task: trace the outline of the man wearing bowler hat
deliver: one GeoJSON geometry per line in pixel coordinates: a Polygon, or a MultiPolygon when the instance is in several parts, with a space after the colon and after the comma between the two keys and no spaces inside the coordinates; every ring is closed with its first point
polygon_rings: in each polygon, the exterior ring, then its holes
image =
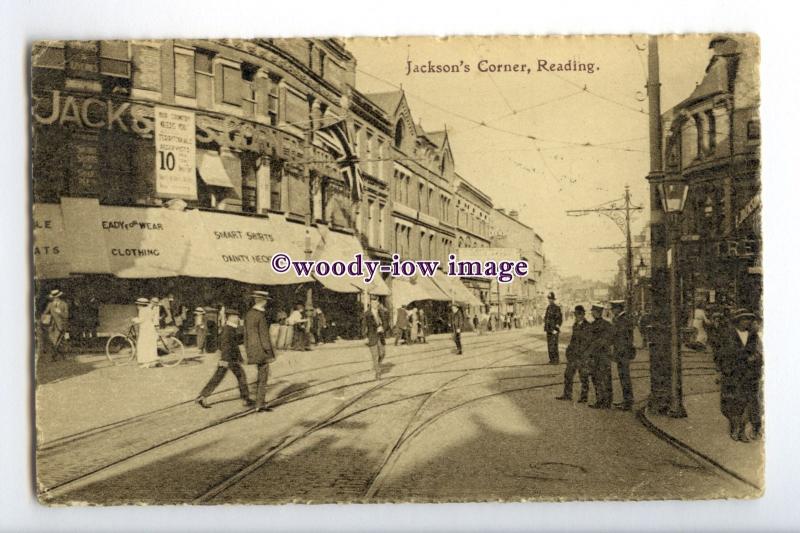
{"type": "Polygon", "coordinates": [[[588,349],[590,340],[589,333],[589,324],[585,319],[585,308],[581,305],[577,305],[574,310],[575,320],[571,338],[566,350],[567,363],[564,376],[564,393],[555,399],[572,401],[574,375],[578,372],[581,385],[579,403],[586,403],[588,399],[590,372],[587,360],[589,356],[588,349]]]}
{"type": "Polygon", "coordinates": [[[544,327],[547,337],[548,355],[550,364],[559,364],[558,342],[558,338],[563,319],[561,309],[555,302],[556,298],[554,293],[550,292],[547,297],[548,299],[548,305],[545,312],[544,327]]]}
{"type": "Polygon", "coordinates": [[[612,380],[610,360],[613,340],[613,325],[603,318],[604,306],[599,304],[593,304],[591,310],[594,321],[590,325],[589,331],[590,335],[590,345],[589,350],[592,369],[592,381],[595,391],[595,403],[589,406],[593,408],[610,409],[612,405],[612,380]]]}
{"type": "Polygon", "coordinates": [[[216,371],[201,392],[196,401],[202,408],[211,408],[206,402],[207,397],[212,393],[221,382],[229,369],[237,379],[241,399],[244,406],[249,408],[255,404],[250,398],[247,381],[241,366],[242,356],[239,347],[239,336],[237,331],[239,324],[239,312],[232,309],[227,312],[226,321],[222,329],[219,342],[220,358],[216,371]]]}
{"type": "Polygon", "coordinates": [[[617,365],[618,374],[622,391],[623,401],[613,407],[628,411],[632,409],[634,401],[632,383],[630,373],[630,362],[637,356],[633,341],[633,325],[626,312],[624,300],[610,301],[613,319],[613,349],[612,356],[617,365]]]}
{"type": "Polygon", "coordinates": [[[251,294],[255,304],[246,312],[244,320],[245,330],[245,346],[248,364],[255,364],[258,368],[255,404],[256,411],[271,411],[271,408],[264,406],[269,368],[269,364],[275,360],[275,355],[269,333],[269,326],[266,315],[266,305],[270,295],[267,291],[255,291],[251,294]]]}

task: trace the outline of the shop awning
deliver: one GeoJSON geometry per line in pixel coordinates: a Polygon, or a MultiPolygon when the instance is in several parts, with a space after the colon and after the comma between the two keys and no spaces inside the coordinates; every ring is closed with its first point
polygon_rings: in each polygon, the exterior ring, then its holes
{"type": "Polygon", "coordinates": [[[430,278],[418,275],[411,278],[405,277],[397,277],[392,279],[392,294],[393,306],[398,307],[416,301],[424,301],[428,300],[437,301],[451,301],[450,297],[440,289],[430,278]]]}
{"type": "MultiPolygon", "coordinates": [[[[324,226],[319,226],[320,241],[314,254],[314,260],[323,260],[328,262],[339,261],[346,263],[352,262],[357,254],[361,254],[363,261],[370,258],[364,251],[357,238],[353,235],[332,231],[324,226]]],[[[362,276],[351,277],[351,276],[338,277],[330,275],[326,276],[315,276],[320,283],[331,291],[345,293],[357,293],[365,290],[370,294],[381,296],[387,296],[391,292],[378,271],[370,284],[365,283],[362,276]]]]}
{"type": "MultiPolygon", "coordinates": [[[[281,217],[263,218],[203,211],[192,210],[184,213],[192,228],[192,260],[185,270],[184,275],[196,277],[214,277],[235,280],[253,284],[274,285],[285,285],[312,281],[311,276],[299,276],[292,270],[285,273],[278,273],[273,270],[271,263],[273,255],[285,252],[292,260],[305,258],[306,244],[306,226],[287,221],[281,217]]],[[[309,245],[313,251],[319,240],[319,235],[315,228],[308,228],[309,245]]]]}
{"type": "Polygon", "coordinates": [[[33,254],[34,276],[38,279],[51,279],[68,277],[71,269],[71,258],[70,249],[67,240],[61,208],[60,204],[34,204],[33,209],[33,254]]]}
{"type": "Polygon", "coordinates": [[[452,277],[447,275],[443,272],[439,271],[432,279],[437,286],[454,301],[460,304],[472,306],[478,306],[482,305],[481,301],[468,289],[458,277],[452,277]]]}
{"type": "Polygon", "coordinates": [[[196,153],[197,163],[197,170],[202,180],[208,185],[220,187],[231,188],[235,187],[225,166],[221,156],[218,152],[211,150],[198,149],[196,153]]]}
{"type": "Polygon", "coordinates": [[[94,248],[98,261],[108,260],[110,273],[123,278],[154,278],[184,275],[193,263],[193,250],[192,235],[196,230],[186,213],[162,208],[144,208],[105,206],[99,206],[99,220],[93,222],[101,228],[102,239],[96,243],[94,248]]]}

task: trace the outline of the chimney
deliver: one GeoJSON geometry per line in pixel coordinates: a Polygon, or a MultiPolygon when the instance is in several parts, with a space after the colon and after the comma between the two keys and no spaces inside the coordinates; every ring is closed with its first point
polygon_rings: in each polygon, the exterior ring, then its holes
{"type": "Polygon", "coordinates": [[[517,210],[511,210],[508,215],[512,218],[518,221],[519,213],[517,210]]]}

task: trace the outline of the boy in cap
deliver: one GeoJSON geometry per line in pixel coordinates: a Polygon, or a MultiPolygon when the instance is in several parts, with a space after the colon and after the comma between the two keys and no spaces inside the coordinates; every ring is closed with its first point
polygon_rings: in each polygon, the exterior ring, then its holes
{"type": "Polygon", "coordinates": [[[382,312],[380,306],[377,296],[372,295],[368,306],[363,315],[364,329],[366,330],[367,342],[372,357],[374,370],[376,379],[380,381],[381,375],[381,364],[385,356],[385,333],[388,325],[382,312]]]}
{"type": "Polygon", "coordinates": [[[210,408],[206,401],[207,397],[211,394],[221,382],[229,369],[237,379],[241,399],[244,406],[249,407],[255,404],[250,398],[246,377],[241,366],[242,356],[239,347],[239,341],[237,329],[239,325],[239,313],[235,310],[228,310],[226,320],[221,332],[219,341],[220,359],[216,370],[195,401],[203,408],[210,408]]]}
{"type": "Polygon", "coordinates": [[[544,328],[547,337],[548,355],[550,364],[559,364],[558,342],[558,338],[563,319],[561,309],[555,302],[556,298],[554,293],[550,292],[547,297],[548,299],[548,305],[546,309],[544,321],[544,328]]]}

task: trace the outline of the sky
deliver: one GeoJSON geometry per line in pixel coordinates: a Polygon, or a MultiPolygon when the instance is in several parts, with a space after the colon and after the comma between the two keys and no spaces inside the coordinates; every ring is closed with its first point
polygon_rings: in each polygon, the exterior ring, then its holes
{"type": "MultiPolygon", "coordinates": [[[[593,247],[623,245],[625,236],[613,222],[602,215],[568,216],[566,210],[591,208],[623,197],[625,184],[630,186],[633,202],[645,208],[633,216],[632,231],[638,233],[649,218],[646,175],[649,169],[648,118],[645,86],[647,75],[647,35],[588,37],[479,37],[348,39],[345,44],[357,59],[356,87],[367,94],[404,88],[414,119],[428,132],[447,128],[458,173],[487,193],[496,207],[520,211],[520,221],[530,225],[543,237],[547,261],[561,276],[574,276],[610,282],[617,271],[618,251],[595,251],[593,247]],[[551,64],[573,62],[594,65],[595,72],[537,71],[541,60],[551,64]],[[415,65],[440,64],[459,65],[460,73],[408,73],[408,59],[415,65]],[[482,59],[491,64],[526,64],[532,72],[480,72],[477,67],[482,59]],[[464,72],[463,64],[470,65],[470,73],[464,72]]],[[[710,58],[709,35],[659,37],[662,113],[688,96],[701,79],[710,58]]]]}

